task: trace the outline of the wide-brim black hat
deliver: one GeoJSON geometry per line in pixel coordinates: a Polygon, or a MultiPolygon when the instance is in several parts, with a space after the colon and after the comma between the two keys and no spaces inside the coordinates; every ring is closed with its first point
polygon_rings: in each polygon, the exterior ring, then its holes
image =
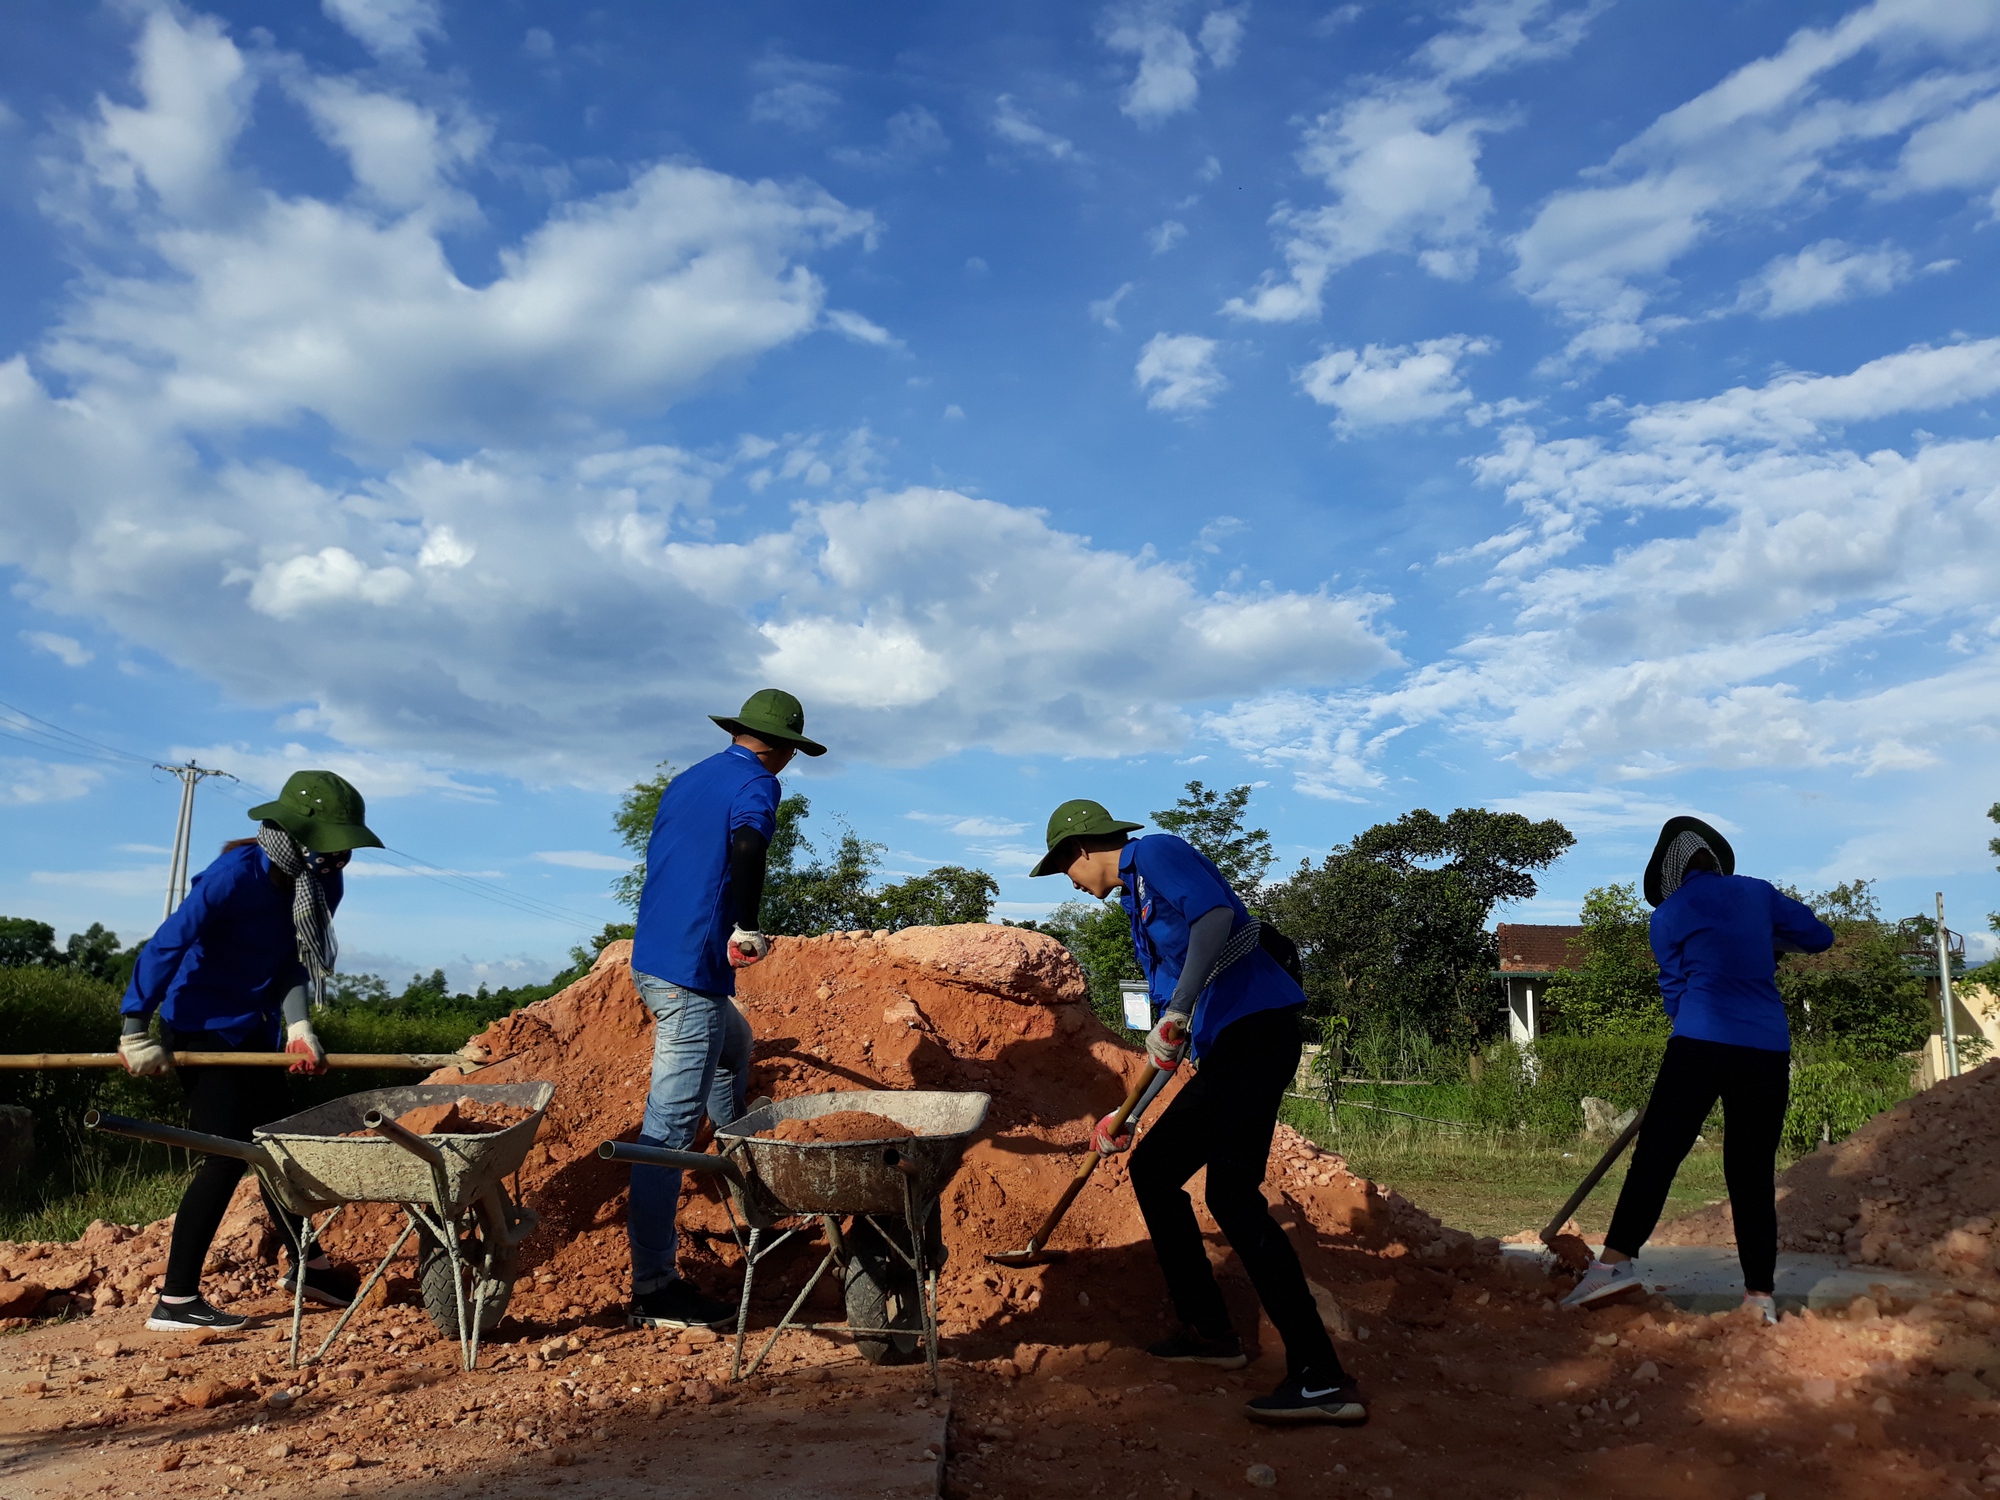
{"type": "Polygon", "coordinates": [[[1667,896],[1662,890],[1664,867],[1667,851],[1677,837],[1684,832],[1691,832],[1699,836],[1714,853],[1723,875],[1733,875],[1735,871],[1735,857],[1729,841],[1708,823],[1693,816],[1681,815],[1669,819],[1663,826],[1645,869],[1643,880],[1644,897],[1650,906],[1658,907],[1667,896]]]}

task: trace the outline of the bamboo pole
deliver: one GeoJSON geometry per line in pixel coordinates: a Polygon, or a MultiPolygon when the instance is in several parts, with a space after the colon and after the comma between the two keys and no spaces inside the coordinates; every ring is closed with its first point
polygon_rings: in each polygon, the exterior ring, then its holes
{"type": "MultiPolygon", "coordinates": [[[[483,1065],[456,1053],[328,1053],[323,1061],[333,1069],[394,1069],[430,1071],[454,1065],[464,1070],[483,1065]]],[[[0,1069],[115,1069],[123,1066],[120,1054],[112,1053],[44,1053],[0,1054],[0,1069]]],[[[289,1067],[301,1061],[300,1053],[233,1052],[178,1052],[170,1055],[176,1067],[289,1067]]]]}

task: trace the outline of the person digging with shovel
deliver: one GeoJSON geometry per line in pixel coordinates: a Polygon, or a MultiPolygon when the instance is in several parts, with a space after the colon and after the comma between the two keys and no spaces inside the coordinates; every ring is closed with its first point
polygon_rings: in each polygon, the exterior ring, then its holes
{"type": "MultiPolygon", "coordinates": [[[[768,846],[776,831],[780,774],[798,751],[818,757],[826,748],[803,734],[804,712],[795,696],[766,688],[751,695],[735,717],[710,716],[733,740],[727,748],[673,777],[663,792],[649,841],[632,957],[633,980],[656,1023],[651,1081],[638,1140],[643,1145],[692,1150],[704,1113],[719,1127],[744,1113],[753,1040],[749,1022],[734,1003],[735,971],[766,958],[771,944],[759,925],[768,846]]],[[[736,1305],[708,1297],[678,1275],[676,1214],[682,1171],[658,1166],[632,1167],[627,1227],[633,1265],[629,1326],[660,1328],[720,1327],[735,1321],[736,1305]]]]}
{"type": "MultiPolygon", "coordinates": [[[[1177,835],[1129,836],[1143,825],[1117,820],[1097,802],[1075,799],[1056,809],[1047,826],[1047,852],[1032,875],[1067,874],[1075,888],[1101,900],[1119,889],[1156,1018],[1146,1043],[1149,1059],[1165,1076],[1187,1062],[1200,1065],[1132,1153],[1129,1175],[1182,1328],[1147,1351],[1162,1360],[1238,1370],[1248,1362],[1209,1262],[1185,1183],[1205,1166],[1207,1207],[1240,1259],[1287,1352],[1287,1375],[1274,1391],[1246,1403],[1247,1415],[1263,1422],[1364,1423],[1366,1407],[1325,1329],[1296,1253],[1270,1213],[1261,1189],[1280,1104],[1299,1064],[1304,991],[1261,941],[1262,928],[1211,861],[1177,835]]],[[[1109,1133],[1115,1114],[1098,1123],[1092,1149],[1108,1155],[1131,1147],[1132,1135],[1109,1133]]]]}
{"type": "MultiPolygon", "coordinates": [[[[382,846],[366,825],[362,794],[334,772],[300,771],[288,779],[277,800],[249,810],[260,829],[255,837],[231,840],[143,947],[122,1001],[121,1060],[135,1076],[163,1075],[177,1051],[296,1053],[290,1073],[319,1075],[329,1071],[310,1018],[337,960],[332,918],[343,897],[343,872],[355,848],[382,846]],[[151,1034],[154,1014],[160,1018],[162,1037],[151,1034]]],[[[206,1156],[183,1195],[174,1222],[162,1292],[145,1326],[153,1331],[230,1330],[247,1320],[211,1305],[198,1293],[202,1267],[245,1165],[232,1157],[206,1156]]],[[[205,1065],[180,1071],[192,1129],[247,1143],[255,1129],[293,1112],[286,1081],[272,1068],[205,1065]]],[[[357,1279],[317,1254],[304,1265],[304,1296],[324,1306],[346,1307],[357,1291],[357,1279]]],[[[288,1295],[296,1291],[301,1224],[264,1191],[264,1208],[286,1239],[289,1264],[283,1284],[288,1295]]]]}
{"type": "Polygon", "coordinates": [[[1659,966],[1659,989],[1673,1030],[1649,1100],[1603,1250],[1561,1305],[1581,1309],[1624,1295],[1641,1286],[1633,1261],[1655,1228],[1677,1171],[1718,1099],[1724,1110],[1724,1168],[1745,1288],[1744,1302],[1767,1323],[1776,1322],[1774,1293],[1777,1244],[1775,1160],[1789,1098],[1789,1031],[1784,1006],[1774,980],[1777,953],[1822,952],[1832,946],[1835,935],[1808,907],[1759,879],[1736,875],[1734,850],[1720,833],[1696,817],[1679,816],[1666,821],[1644,873],[1644,895],[1653,908],[1649,942],[1659,966]]]}

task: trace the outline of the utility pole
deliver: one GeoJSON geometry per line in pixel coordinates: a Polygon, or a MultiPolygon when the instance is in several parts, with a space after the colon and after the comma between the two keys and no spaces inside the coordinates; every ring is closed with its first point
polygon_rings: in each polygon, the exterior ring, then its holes
{"type": "Polygon", "coordinates": [[[189,882],[188,872],[194,793],[196,785],[205,778],[224,775],[234,780],[230,773],[211,768],[202,768],[191,759],[184,765],[155,764],[154,769],[168,772],[181,782],[181,796],[164,909],[163,918],[170,916],[186,895],[189,882]]]}
{"type": "Polygon", "coordinates": [[[1960,1064],[1957,1050],[1951,979],[1949,933],[1945,923],[1943,894],[1939,892],[1936,897],[1937,905],[1936,937],[1940,975],[1940,993],[1948,1076],[1955,1077],[1960,1076],[1960,1064]]]}

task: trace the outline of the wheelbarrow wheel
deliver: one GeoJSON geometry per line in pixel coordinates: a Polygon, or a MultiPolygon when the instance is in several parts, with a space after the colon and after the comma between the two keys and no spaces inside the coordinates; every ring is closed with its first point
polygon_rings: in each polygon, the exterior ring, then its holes
{"type": "MultiPolygon", "coordinates": [[[[858,1218],[846,1237],[849,1257],[844,1276],[845,1310],[850,1326],[895,1330],[888,1335],[856,1334],[855,1347],[866,1362],[881,1365],[907,1364],[921,1357],[922,1292],[914,1271],[868,1220],[858,1218]]],[[[926,1244],[940,1237],[936,1225],[927,1225],[926,1244]]],[[[931,1218],[939,1217],[934,1205],[931,1218]]]]}
{"type": "MultiPolygon", "coordinates": [[[[430,1319],[446,1338],[461,1338],[458,1302],[453,1283],[457,1272],[446,1249],[428,1234],[424,1234],[419,1260],[419,1285],[423,1304],[430,1319]]],[[[487,1268],[482,1244],[475,1235],[460,1240],[461,1263],[474,1268],[475,1276],[464,1296],[469,1313],[480,1281],[487,1281],[487,1295],[477,1321],[482,1336],[496,1328],[505,1316],[514,1286],[511,1274],[493,1274],[498,1268],[487,1268]]]]}

